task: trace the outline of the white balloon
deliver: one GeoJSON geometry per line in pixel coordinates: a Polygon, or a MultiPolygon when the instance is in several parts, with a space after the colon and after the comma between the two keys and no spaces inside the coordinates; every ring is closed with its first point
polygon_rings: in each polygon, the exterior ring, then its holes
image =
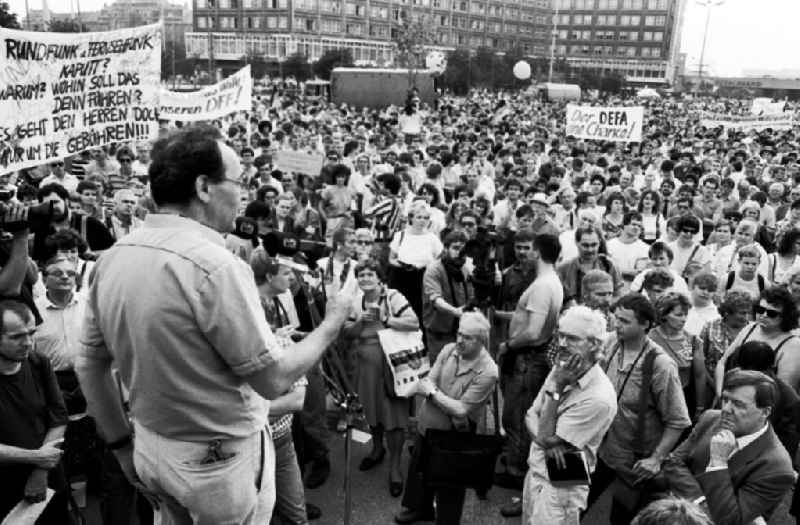
{"type": "Polygon", "coordinates": [[[516,78],[520,80],[528,80],[531,76],[531,68],[529,63],[523,60],[519,60],[513,67],[513,73],[516,78]]]}

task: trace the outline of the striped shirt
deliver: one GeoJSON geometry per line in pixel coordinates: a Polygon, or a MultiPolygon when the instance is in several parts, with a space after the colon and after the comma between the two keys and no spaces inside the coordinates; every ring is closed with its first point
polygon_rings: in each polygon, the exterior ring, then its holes
{"type": "MultiPolygon", "coordinates": [[[[290,412],[281,416],[270,416],[268,419],[268,423],[272,434],[273,440],[282,437],[291,432],[291,430],[293,419],[293,413],[290,412]]],[[[289,391],[285,395],[295,391],[301,387],[306,387],[308,383],[307,379],[303,376],[293,384],[289,391]]]]}
{"type": "Polygon", "coordinates": [[[399,198],[388,198],[379,202],[370,208],[366,213],[366,217],[372,220],[372,231],[376,242],[390,242],[395,232],[399,230],[402,224],[402,216],[399,198]]]}

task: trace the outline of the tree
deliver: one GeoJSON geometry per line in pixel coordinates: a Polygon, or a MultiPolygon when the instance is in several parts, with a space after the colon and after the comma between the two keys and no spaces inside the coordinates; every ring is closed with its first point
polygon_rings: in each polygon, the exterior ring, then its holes
{"type": "Polygon", "coordinates": [[[396,62],[398,67],[408,68],[410,86],[416,86],[416,71],[425,67],[424,59],[425,47],[435,41],[432,25],[427,17],[423,14],[418,14],[412,19],[404,9],[401,13],[399,24],[392,31],[392,38],[397,47],[396,62]]]}
{"type": "Polygon", "coordinates": [[[196,61],[194,58],[187,58],[185,46],[179,42],[172,40],[166,40],[164,49],[161,55],[161,76],[163,81],[175,75],[191,76],[194,72],[196,61]]]}
{"type": "Polygon", "coordinates": [[[497,57],[493,49],[488,47],[483,46],[478,48],[472,61],[472,79],[474,84],[480,85],[486,87],[494,87],[495,70],[497,66],[497,57]]]}
{"type": "Polygon", "coordinates": [[[465,95],[468,91],[471,85],[471,58],[469,49],[459,48],[449,54],[446,68],[441,78],[441,82],[442,86],[451,90],[458,95],[465,95]]]}
{"type": "Polygon", "coordinates": [[[322,79],[329,80],[331,75],[332,70],[336,67],[352,67],[354,63],[351,50],[344,48],[339,48],[327,51],[314,63],[313,70],[314,74],[322,79]]]}
{"type": "Polygon", "coordinates": [[[310,65],[306,56],[301,53],[295,53],[288,56],[284,62],[282,68],[284,77],[289,76],[293,77],[298,81],[304,81],[311,77],[310,65]]]}
{"type": "Polygon", "coordinates": [[[50,32],[67,33],[89,32],[88,27],[84,24],[79,24],[77,20],[71,19],[65,19],[61,20],[55,19],[51,21],[49,29],[50,32]]]}
{"type": "Polygon", "coordinates": [[[6,2],[0,2],[0,27],[6,28],[17,29],[21,29],[16,13],[11,12],[9,4],[6,2]]]}

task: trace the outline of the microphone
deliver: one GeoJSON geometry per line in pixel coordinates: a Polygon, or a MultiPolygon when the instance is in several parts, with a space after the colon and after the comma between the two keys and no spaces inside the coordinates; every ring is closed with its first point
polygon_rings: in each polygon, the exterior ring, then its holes
{"type": "Polygon", "coordinates": [[[7,220],[6,213],[9,208],[13,206],[5,202],[0,202],[0,229],[4,231],[14,233],[28,228],[36,230],[42,229],[47,226],[52,222],[62,220],[66,217],[66,209],[62,211],[57,210],[55,206],[55,201],[49,201],[22,208],[22,212],[17,214],[14,220],[7,220]]]}

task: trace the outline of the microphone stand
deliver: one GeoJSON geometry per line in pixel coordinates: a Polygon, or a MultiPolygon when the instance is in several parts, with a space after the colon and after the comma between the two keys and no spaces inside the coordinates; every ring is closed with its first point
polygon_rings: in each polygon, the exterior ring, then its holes
{"type": "MultiPolygon", "coordinates": [[[[332,397],[336,403],[345,414],[346,429],[345,434],[344,497],[344,525],[350,525],[352,510],[352,487],[351,476],[352,436],[355,424],[363,415],[363,408],[356,390],[347,376],[339,354],[334,350],[328,349],[325,353],[319,366],[322,377],[332,397]]],[[[309,309],[313,328],[317,327],[322,319],[311,291],[309,285],[298,276],[298,280],[305,296],[309,309]]]]}

